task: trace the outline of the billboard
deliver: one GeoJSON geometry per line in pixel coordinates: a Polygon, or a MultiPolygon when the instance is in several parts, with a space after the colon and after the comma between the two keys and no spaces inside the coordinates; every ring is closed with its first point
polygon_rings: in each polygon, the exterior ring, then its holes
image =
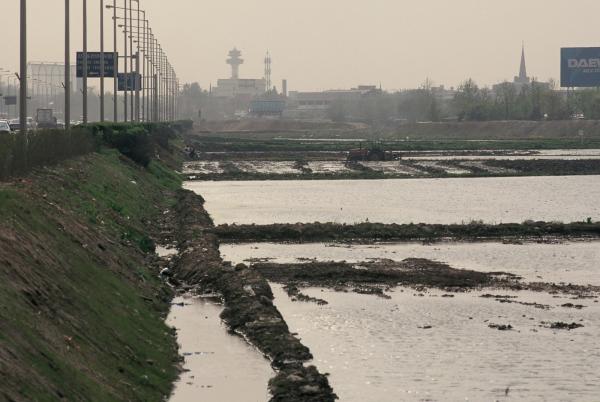
{"type": "Polygon", "coordinates": [[[580,48],[561,48],[561,87],[600,87],[600,47],[584,47],[580,48]]]}
{"type": "Polygon", "coordinates": [[[127,91],[142,90],[142,83],[141,74],[131,73],[118,73],[118,91],[127,91]],[[127,75],[127,80],[126,78],[127,75]],[[126,87],[127,84],[127,89],[126,87]]]}
{"type": "MultiPolygon", "coordinates": [[[[101,77],[101,52],[87,52],[87,59],[88,69],[87,78],[97,78],[101,77]]],[[[104,52],[104,76],[110,78],[115,76],[115,68],[114,64],[116,59],[118,64],[118,53],[108,52],[104,52]]],[[[77,52],[77,78],[83,78],[83,66],[84,56],[83,52],[77,52]]]]}
{"type": "Polygon", "coordinates": [[[4,97],[5,105],[9,106],[12,105],[17,105],[17,96],[6,96],[4,97]]]}

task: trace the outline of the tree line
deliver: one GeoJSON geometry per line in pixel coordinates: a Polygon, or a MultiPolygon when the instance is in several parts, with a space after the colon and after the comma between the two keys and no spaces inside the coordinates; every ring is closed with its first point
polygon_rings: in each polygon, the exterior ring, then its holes
{"type": "MultiPolygon", "coordinates": [[[[326,116],[335,121],[362,121],[372,123],[409,122],[472,121],[525,120],[557,120],[580,119],[600,120],[600,88],[567,91],[558,90],[555,82],[551,80],[545,83],[534,80],[526,84],[519,85],[509,82],[505,82],[495,85],[493,89],[479,86],[473,79],[467,79],[455,89],[449,90],[434,86],[430,80],[426,80],[419,88],[392,92],[374,90],[357,97],[331,100],[326,116]]],[[[180,110],[182,118],[198,118],[198,112],[202,110],[202,118],[210,119],[214,116],[223,116],[234,113],[238,106],[232,101],[216,100],[210,97],[208,91],[202,90],[197,83],[184,85],[180,98],[180,110]]]]}
{"type": "Polygon", "coordinates": [[[457,89],[448,91],[440,87],[434,87],[429,80],[418,88],[391,93],[376,91],[353,101],[343,100],[334,101],[329,110],[329,117],[336,121],[358,120],[372,122],[394,121],[421,122],[462,121],[534,120],[538,120],[600,119],[600,88],[571,91],[558,91],[553,81],[546,83],[534,81],[522,85],[506,82],[497,85],[492,89],[479,86],[473,79],[466,79],[457,89]]]}

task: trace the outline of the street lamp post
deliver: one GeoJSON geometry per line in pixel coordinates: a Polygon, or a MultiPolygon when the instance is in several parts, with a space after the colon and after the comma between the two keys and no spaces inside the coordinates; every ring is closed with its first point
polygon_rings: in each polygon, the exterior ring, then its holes
{"type": "Polygon", "coordinates": [[[65,41],[64,74],[64,119],[65,129],[69,131],[70,125],[70,107],[71,85],[70,62],[70,4],[69,0],[65,0],[65,41]]]}
{"type": "Polygon", "coordinates": [[[88,91],[87,84],[88,66],[87,43],[87,0],[83,0],[83,78],[82,82],[83,86],[83,123],[87,125],[88,119],[88,91]]]}
{"type": "MultiPolygon", "coordinates": [[[[131,60],[130,76],[134,73],[134,68],[133,64],[134,62],[133,39],[133,25],[132,18],[133,20],[132,5],[132,0],[129,0],[129,28],[130,26],[128,37],[129,41],[129,45],[131,60]]],[[[130,91],[129,96],[130,96],[131,114],[131,121],[135,121],[134,102],[135,102],[133,90],[130,86],[130,78],[128,75],[126,82],[126,89],[130,91]]]]}
{"type": "Polygon", "coordinates": [[[104,0],[100,0],[100,121],[103,122],[105,121],[105,107],[104,102],[105,94],[104,81],[105,77],[104,64],[104,9],[104,0]]]}
{"type": "Polygon", "coordinates": [[[117,13],[116,0],[113,0],[113,30],[114,28],[113,37],[114,63],[113,96],[113,118],[114,122],[118,122],[118,59],[117,55],[118,51],[117,44],[117,13]]]}
{"type": "Polygon", "coordinates": [[[20,55],[20,89],[19,110],[20,128],[22,133],[25,133],[26,145],[28,141],[27,132],[27,9],[26,0],[20,0],[20,40],[21,44],[20,55]]]}
{"type": "Polygon", "coordinates": [[[124,105],[124,121],[127,122],[128,120],[128,94],[127,90],[128,82],[128,57],[127,34],[127,1],[129,0],[124,0],[124,60],[124,74],[125,78],[124,105]]]}
{"type": "MultiPolygon", "coordinates": [[[[135,96],[135,119],[138,123],[140,120],[140,94],[139,85],[142,83],[138,83],[138,78],[140,75],[140,13],[139,0],[135,0],[137,7],[136,6],[137,14],[137,41],[136,64],[136,70],[134,82],[135,96]]],[[[133,31],[132,34],[133,37],[133,31]]]]}

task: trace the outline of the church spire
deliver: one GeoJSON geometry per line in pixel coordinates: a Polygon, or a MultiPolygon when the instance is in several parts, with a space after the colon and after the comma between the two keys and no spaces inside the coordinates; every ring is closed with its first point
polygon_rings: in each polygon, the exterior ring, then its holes
{"type": "Polygon", "coordinates": [[[526,64],[525,57],[524,42],[522,46],[522,51],[520,67],[519,76],[519,80],[524,81],[522,82],[527,81],[528,77],[527,76],[526,64]]]}

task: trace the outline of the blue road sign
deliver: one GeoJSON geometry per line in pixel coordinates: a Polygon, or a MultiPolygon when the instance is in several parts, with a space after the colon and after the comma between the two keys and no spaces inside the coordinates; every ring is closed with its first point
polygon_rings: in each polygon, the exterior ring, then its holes
{"type": "Polygon", "coordinates": [[[561,87],[600,87],[600,47],[583,47],[581,48],[561,48],[561,87]]]}
{"type": "Polygon", "coordinates": [[[126,91],[142,90],[142,83],[141,74],[131,73],[127,73],[127,80],[125,73],[118,73],[118,91],[126,91]],[[126,86],[126,80],[127,82],[127,89],[126,86]]]}
{"type": "MultiPolygon", "coordinates": [[[[101,77],[101,52],[88,52],[87,57],[88,71],[87,78],[97,78],[101,77]]],[[[104,76],[110,78],[115,77],[115,60],[117,60],[117,70],[118,68],[118,53],[108,52],[104,52],[104,76]]],[[[84,62],[83,52],[77,52],[77,78],[83,78],[83,60],[84,62]]]]}

